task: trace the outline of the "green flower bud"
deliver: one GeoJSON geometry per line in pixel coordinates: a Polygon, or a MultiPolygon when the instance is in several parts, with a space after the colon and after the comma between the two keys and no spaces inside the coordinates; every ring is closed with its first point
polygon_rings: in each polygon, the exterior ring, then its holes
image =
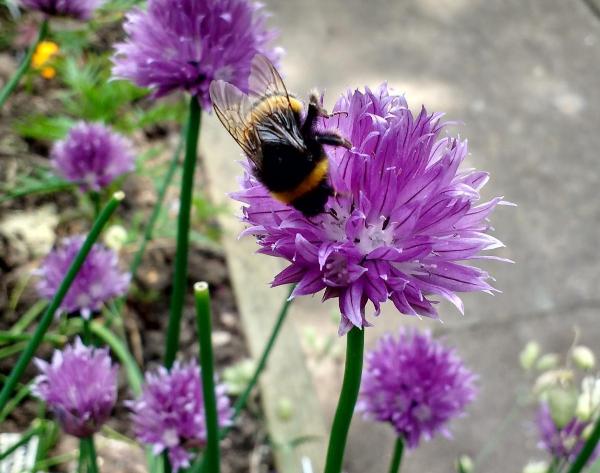
{"type": "Polygon", "coordinates": [[[587,441],[589,437],[590,437],[595,426],[593,423],[592,423],[587,426],[586,426],[582,432],[581,437],[584,441],[587,441]]]}
{"type": "Polygon", "coordinates": [[[559,365],[560,359],[559,355],[554,353],[545,354],[538,359],[536,365],[536,369],[540,371],[545,371],[550,370],[555,368],[559,365]]]}
{"type": "Polygon", "coordinates": [[[550,410],[551,416],[555,424],[559,429],[564,427],[572,420],[575,415],[578,401],[578,395],[576,391],[572,389],[560,388],[551,388],[547,393],[547,399],[550,410]]]}
{"type": "Polygon", "coordinates": [[[284,421],[290,420],[294,414],[294,407],[292,401],[288,398],[281,398],[278,402],[276,408],[276,413],[279,418],[284,421]]]}
{"type": "Polygon", "coordinates": [[[112,225],[105,231],[104,235],[103,240],[106,246],[112,249],[117,252],[121,249],[127,240],[128,235],[127,231],[123,226],[119,225],[112,225]]]}
{"type": "Polygon", "coordinates": [[[245,390],[254,373],[255,367],[254,361],[250,359],[245,359],[227,368],[223,372],[223,381],[229,393],[233,395],[239,395],[245,390]]]}
{"type": "Polygon", "coordinates": [[[456,469],[458,473],[472,473],[474,470],[474,465],[472,459],[467,455],[464,454],[459,456],[456,463],[456,469]]]}
{"type": "Polygon", "coordinates": [[[520,354],[520,363],[524,370],[530,370],[539,356],[541,351],[540,345],[534,341],[529,341],[526,345],[520,354]]]}
{"type": "Polygon", "coordinates": [[[547,473],[549,469],[549,464],[543,461],[536,461],[534,462],[529,462],[523,469],[522,473],[547,473]]]}
{"type": "Polygon", "coordinates": [[[573,348],[571,355],[572,359],[576,366],[584,370],[592,370],[595,366],[595,356],[593,352],[586,346],[580,345],[573,348]]]}

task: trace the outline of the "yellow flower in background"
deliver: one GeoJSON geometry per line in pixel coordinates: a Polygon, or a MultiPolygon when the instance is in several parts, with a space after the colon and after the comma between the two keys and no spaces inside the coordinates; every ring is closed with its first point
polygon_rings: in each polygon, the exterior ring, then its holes
{"type": "Polygon", "coordinates": [[[59,46],[55,43],[51,41],[41,41],[37,46],[32,58],[31,64],[34,69],[39,70],[43,78],[51,79],[56,76],[56,71],[53,67],[44,65],[59,52],[59,46]]]}

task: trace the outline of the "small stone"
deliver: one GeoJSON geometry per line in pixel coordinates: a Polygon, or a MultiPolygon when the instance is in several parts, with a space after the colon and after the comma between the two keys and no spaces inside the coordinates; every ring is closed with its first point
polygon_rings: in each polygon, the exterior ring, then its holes
{"type": "Polygon", "coordinates": [[[230,343],[232,339],[232,337],[230,333],[225,331],[221,331],[217,330],[218,331],[213,331],[212,336],[212,342],[214,347],[217,348],[222,347],[230,343]]]}

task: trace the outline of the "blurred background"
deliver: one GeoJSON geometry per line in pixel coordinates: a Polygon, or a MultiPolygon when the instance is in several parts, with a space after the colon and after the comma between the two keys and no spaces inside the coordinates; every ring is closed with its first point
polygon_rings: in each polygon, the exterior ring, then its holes
{"type": "MultiPolygon", "coordinates": [[[[519,353],[528,340],[538,340],[544,351],[565,354],[573,342],[575,326],[581,333],[580,341],[598,351],[600,335],[600,255],[596,248],[600,232],[600,86],[600,2],[580,0],[385,0],[265,1],[274,15],[273,22],[281,29],[281,42],[287,53],[282,63],[288,88],[302,96],[314,86],[325,91],[325,106],[330,108],[345,89],[386,82],[405,95],[410,107],[417,111],[423,103],[429,111],[446,111],[447,119],[461,122],[448,132],[468,138],[471,155],[464,164],[491,172],[491,181],[483,190],[486,198],[502,195],[519,207],[499,207],[491,217],[495,235],[507,245],[495,254],[515,260],[515,265],[490,262],[484,267],[493,275],[502,294],[465,296],[465,316],[446,303],[440,310],[443,323],[410,319],[388,306],[367,332],[367,347],[372,347],[381,334],[408,323],[430,328],[455,347],[480,378],[481,393],[466,417],[453,422],[454,441],[438,438],[405,457],[402,471],[439,473],[451,471],[453,460],[463,452],[478,460],[477,471],[489,473],[521,471],[528,460],[545,458],[538,448],[533,408],[522,399],[532,383],[519,364],[519,353]]],[[[335,338],[337,322],[323,323],[324,317],[336,316],[337,302],[322,305],[319,298],[302,297],[292,305],[292,316],[311,360],[315,384],[329,426],[335,408],[343,364],[318,355],[327,326],[335,338]]],[[[393,448],[394,434],[388,426],[354,420],[347,455],[348,473],[379,473],[386,470],[393,448]]],[[[235,145],[224,140],[218,124],[213,119],[204,147],[221,146],[225,154],[237,153],[235,145]]],[[[256,256],[257,264],[264,263],[264,257],[256,256]]]]}

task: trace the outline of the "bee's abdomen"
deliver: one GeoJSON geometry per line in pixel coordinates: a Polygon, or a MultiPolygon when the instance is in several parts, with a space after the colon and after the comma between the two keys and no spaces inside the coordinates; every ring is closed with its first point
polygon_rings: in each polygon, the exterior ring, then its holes
{"type": "Polygon", "coordinates": [[[290,187],[284,190],[272,191],[273,196],[284,203],[291,204],[315,189],[323,182],[327,180],[328,166],[328,159],[322,159],[314,166],[310,172],[305,175],[301,181],[290,187]]]}

